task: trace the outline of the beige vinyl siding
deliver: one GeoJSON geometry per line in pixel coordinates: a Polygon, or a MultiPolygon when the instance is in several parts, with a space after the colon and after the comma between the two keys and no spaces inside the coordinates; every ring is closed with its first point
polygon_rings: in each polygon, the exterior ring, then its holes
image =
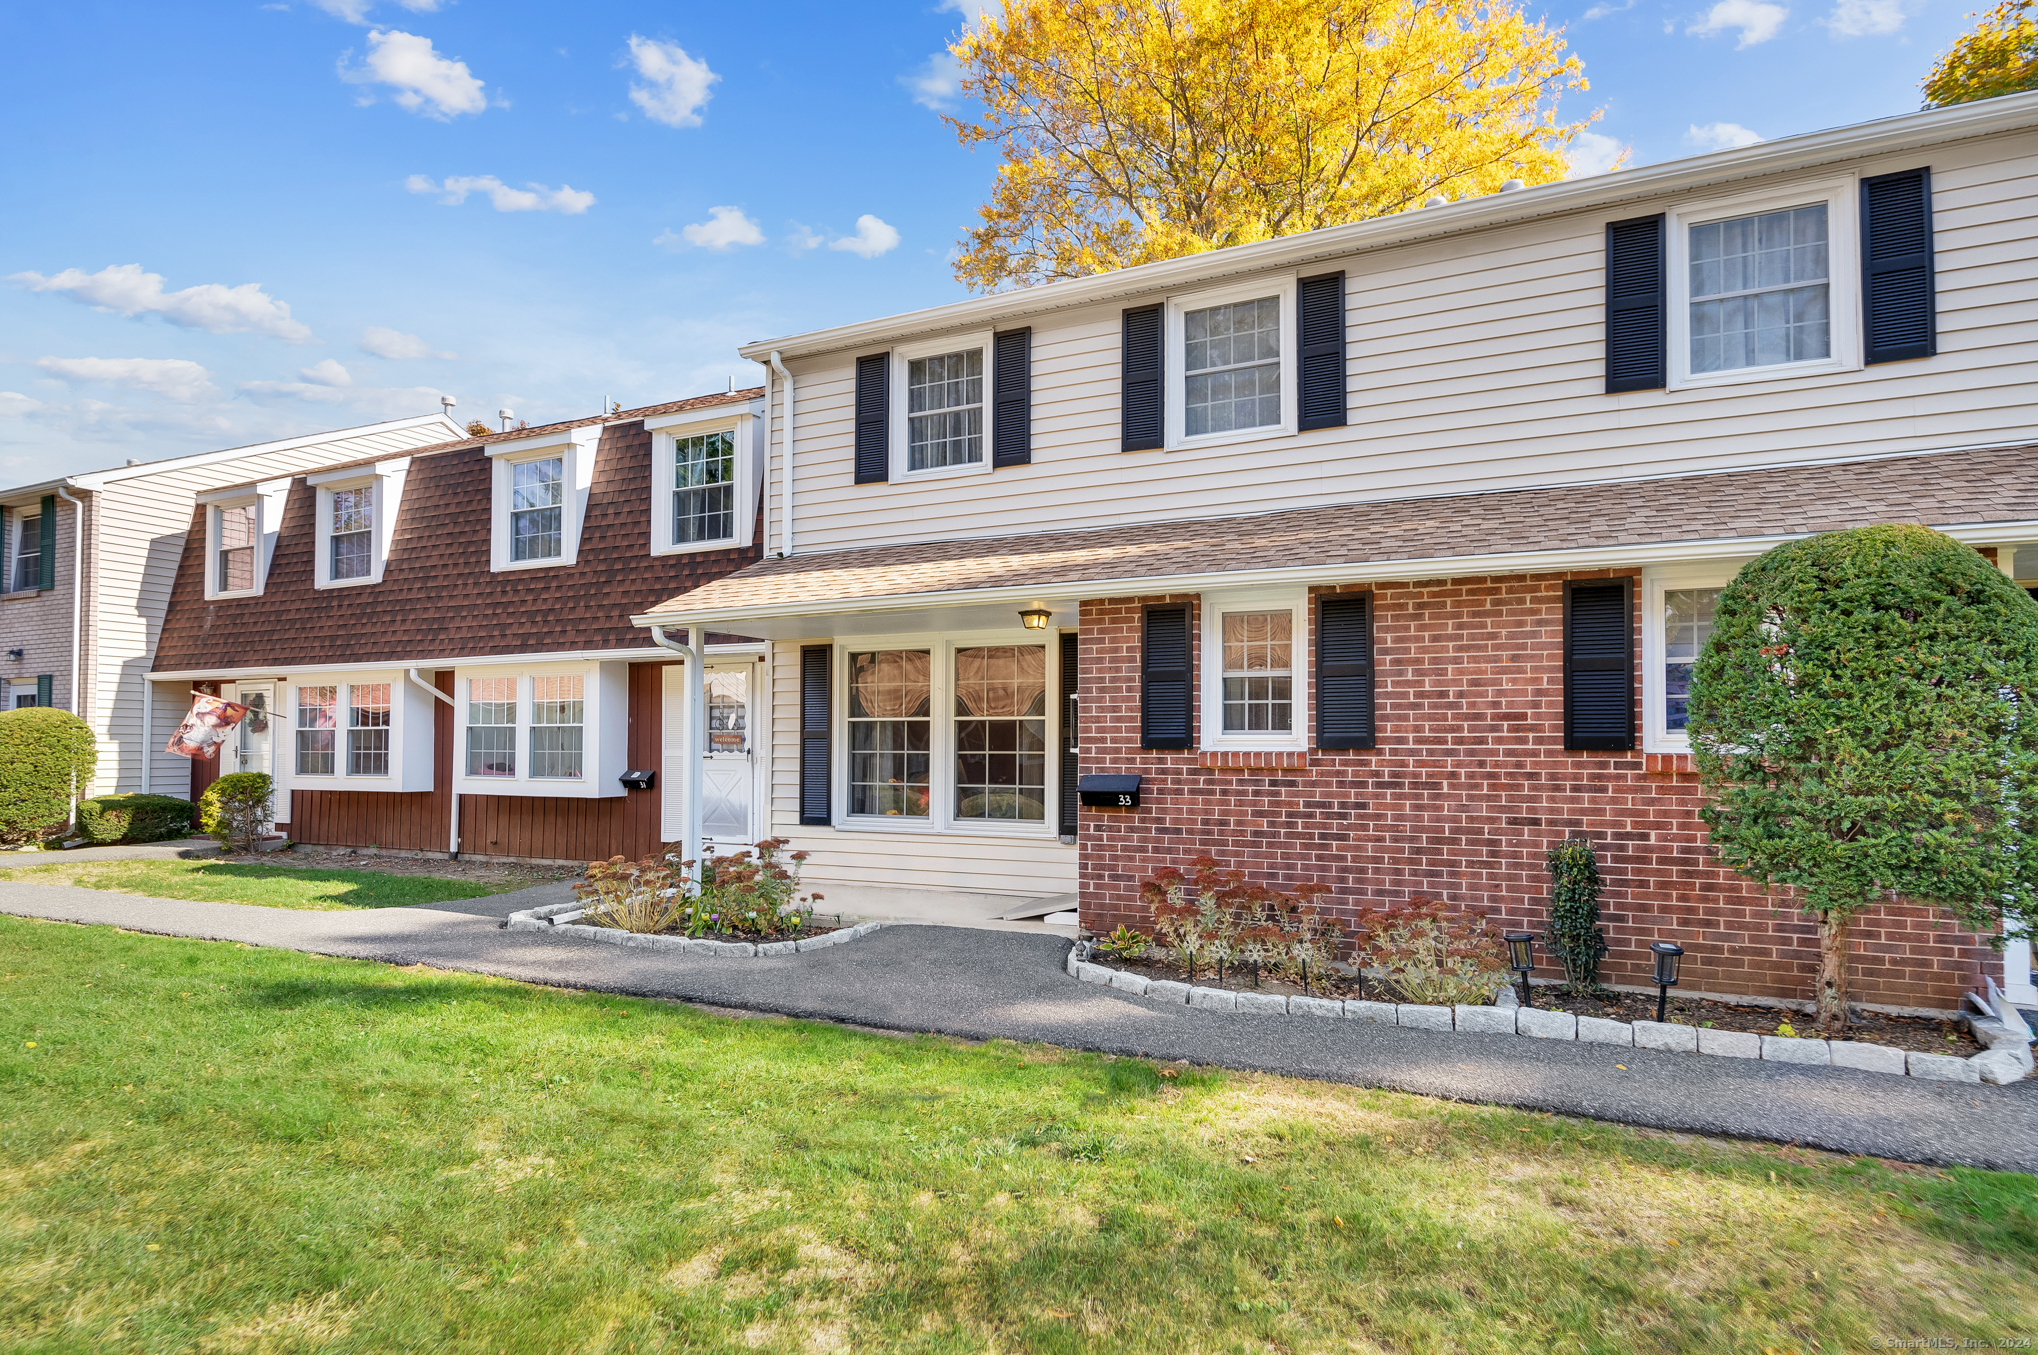
{"type": "Polygon", "coordinates": [[[770,664],[771,760],[768,801],[771,833],[812,854],[804,865],[803,882],[825,893],[830,883],[1037,897],[1072,892],[1077,888],[1077,849],[1054,840],[1020,839],[990,834],[876,831],[800,825],[799,819],[800,727],[799,650],[803,644],[835,643],[819,639],[776,643],[770,664]]]}
{"type": "MultiPolygon", "coordinates": [[[[1348,428],[1180,451],[1119,452],[1119,303],[1033,316],[1032,466],[935,481],[858,487],[851,483],[854,352],[799,361],[796,532],[801,553],[927,539],[990,536],[1351,502],[1707,471],[2018,441],[2038,435],[2038,239],[2038,134],[2023,132],[1738,184],[1714,194],[1682,194],[1347,257],[1348,428]],[[1923,166],[1933,173],[1939,355],[1853,371],[1679,391],[1603,392],[1603,233],[1605,222],[1748,192],[1923,166]]],[[[775,419],[771,503],[775,549],[782,419],[775,419]]]]}
{"type": "MultiPolygon", "coordinates": [[[[0,600],[0,679],[7,681],[6,704],[11,709],[14,696],[21,691],[35,692],[37,676],[48,673],[53,679],[53,705],[72,711],[70,647],[71,639],[73,579],[72,562],[77,526],[76,508],[60,498],[55,503],[56,586],[53,590],[26,592],[0,600]],[[4,651],[20,648],[24,653],[20,662],[7,658],[4,651]]],[[[10,503],[6,512],[7,568],[12,569],[12,553],[17,543],[22,508],[39,515],[39,496],[29,501],[10,503]]],[[[74,496],[89,501],[88,494],[78,493],[74,496]]]]}

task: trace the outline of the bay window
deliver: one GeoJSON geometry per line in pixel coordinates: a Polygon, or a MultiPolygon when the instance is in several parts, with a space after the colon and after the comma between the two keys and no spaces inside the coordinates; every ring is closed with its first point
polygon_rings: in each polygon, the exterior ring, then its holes
{"type": "Polygon", "coordinates": [[[569,662],[528,667],[485,665],[456,669],[454,690],[462,756],[455,766],[456,793],[507,796],[598,798],[624,794],[619,778],[627,766],[629,719],[628,664],[619,662],[569,662]]]}
{"type": "Polygon", "coordinates": [[[433,743],[436,699],[401,671],[307,674],[294,683],[291,694],[293,750],[279,774],[279,792],[286,796],[292,789],[408,792],[433,790],[433,743]]]}
{"type": "Polygon", "coordinates": [[[585,678],[578,674],[537,676],[532,679],[530,746],[532,778],[581,779],[584,765],[585,678]]]}
{"type": "Polygon", "coordinates": [[[517,681],[511,677],[469,679],[466,709],[466,770],[469,777],[514,777],[516,773],[517,681]]]}
{"type": "Polygon", "coordinates": [[[296,690],[295,751],[294,771],[301,776],[329,776],[334,774],[338,688],[334,686],[298,686],[296,690]]]}
{"type": "Polygon", "coordinates": [[[389,769],[391,708],[389,683],[364,683],[349,685],[348,754],[348,776],[387,776],[389,769]]]}

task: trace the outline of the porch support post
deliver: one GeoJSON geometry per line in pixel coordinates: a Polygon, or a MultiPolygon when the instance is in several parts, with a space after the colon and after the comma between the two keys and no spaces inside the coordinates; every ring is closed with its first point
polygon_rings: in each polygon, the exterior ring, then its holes
{"type": "Polygon", "coordinates": [[[703,835],[703,760],[707,747],[705,648],[706,627],[692,625],[688,630],[685,670],[685,716],[687,723],[683,850],[684,858],[695,861],[695,880],[699,880],[705,863],[703,835]]]}

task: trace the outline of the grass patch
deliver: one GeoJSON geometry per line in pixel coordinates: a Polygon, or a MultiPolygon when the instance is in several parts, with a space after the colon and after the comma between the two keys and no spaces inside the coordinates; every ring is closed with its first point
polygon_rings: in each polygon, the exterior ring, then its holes
{"type": "Polygon", "coordinates": [[[790,1020],[729,1020],[682,1007],[266,950],[0,917],[0,1345],[42,1351],[702,1351],[1067,1352],[1675,1350],[1862,1350],[1871,1338],[2006,1336],[2038,1331],[2038,1184],[2024,1175],[1894,1168],[1869,1160],[1701,1140],[1375,1091],[1115,1060],[1029,1046],[888,1038],[790,1020]]]}
{"type": "Polygon", "coordinates": [[[333,910],[395,907],[474,898],[518,887],[523,881],[511,880],[495,884],[359,870],[235,864],[186,859],[65,863],[0,871],[0,878],[32,883],[58,884],[155,897],[309,910],[333,910]]]}

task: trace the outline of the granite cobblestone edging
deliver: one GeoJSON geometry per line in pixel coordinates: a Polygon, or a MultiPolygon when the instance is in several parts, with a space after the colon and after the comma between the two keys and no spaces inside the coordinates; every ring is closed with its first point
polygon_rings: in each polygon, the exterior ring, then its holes
{"type": "MultiPolygon", "coordinates": [[[[1433,1006],[1239,992],[1146,977],[1083,960],[1084,946],[1072,947],[1065,966],[1070,977],[1161,1002],[1211,1010],[1361,1020],[1413,1029],[1501,1034],[1814,1066],[1834,1066],[1930,1080],[2008,1085],[2034,1072],[2029,1030],[1991,982],[1990,1003],[1970,999],[1994,1019],[1970,1019],[1977,1038],[1993,1047],[1970,1057],[1915,1052],[1861,1042],[1785,1037],[1647,1021],[1624,1022],[1520,1006],[1433,1006]]],[[[1502,989],[1502,1001],[1511,1002],[1513,989],[1502,989]]]]}
{"type": "Polygon", "coordinates": [[[852,942],[877,930],[885,924],[873,920],[804,939],[758,943],[638,933],[577,923],[585,908],[577,902],[540,907],[511,913],[503,925],[508,930],[564,933],[628,947],[671,951],[676,953],[729,957],[779,956],[809,952],[852,942]]]}

